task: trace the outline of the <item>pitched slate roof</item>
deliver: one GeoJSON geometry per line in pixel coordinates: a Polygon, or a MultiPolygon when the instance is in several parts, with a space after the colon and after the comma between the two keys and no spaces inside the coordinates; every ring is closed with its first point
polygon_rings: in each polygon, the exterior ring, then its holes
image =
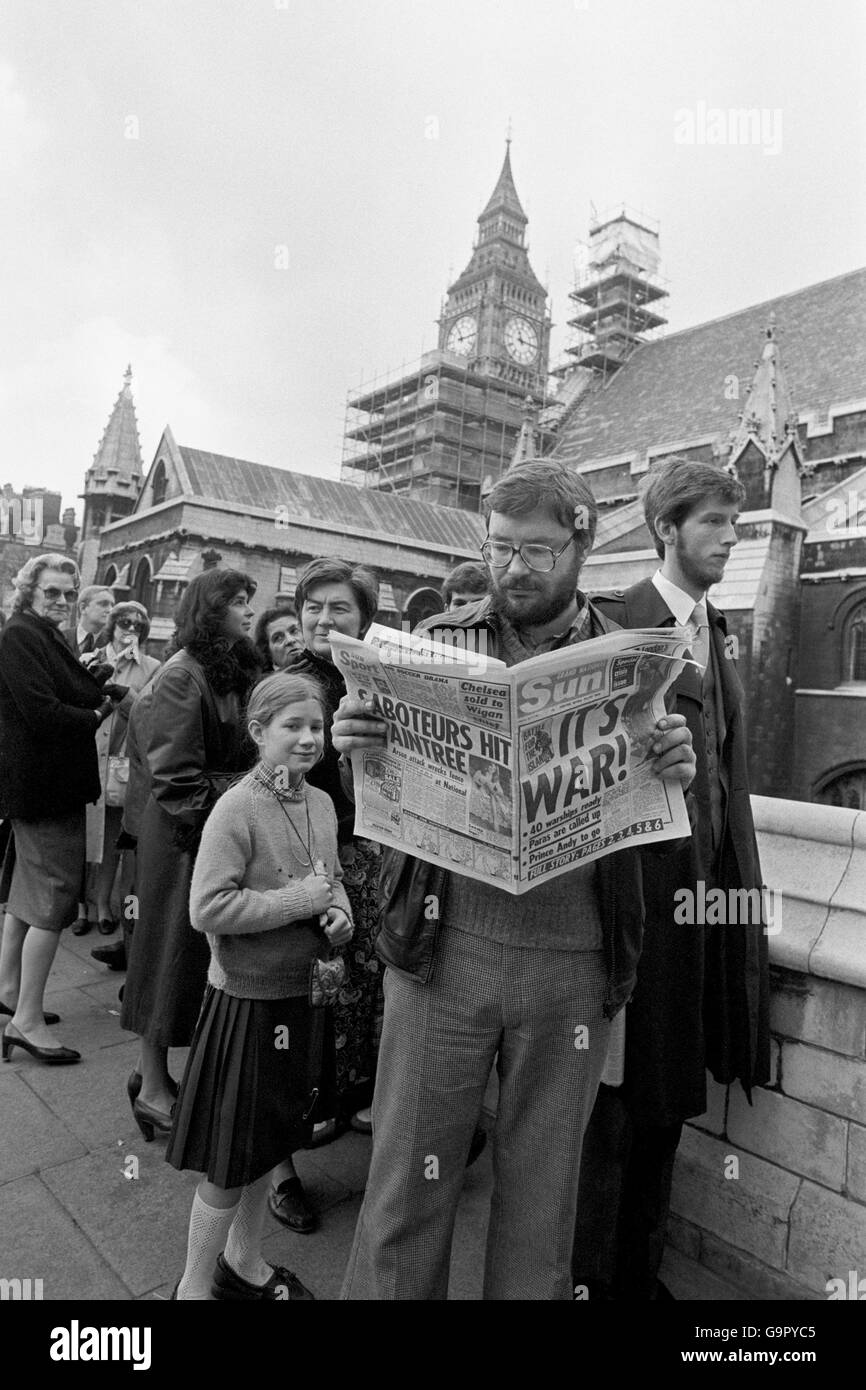
{"type": "Polygon", "coordinates": [[[477,514],[290,471],[182,446],[178,446],[194,496],[229,503],[237,507],[271,511],[285,506],[288,522],[316,521],[328,524],[335,533],[344,528],[353,534],[366,533],[390,541],[403,540],[425,546],[439,546],[447,550],[477,552],[484,536],[484,522],[477,514]]]}
{"type": "Polygon", "coordinates": [[[791,396],[801,421],[812,415],[825,422],[830,408],[866,397],[866,269],[860,269],[640,346],[606,385],[598,383],[579,398],[565,417],[552,452],[574,466],[627,455],[644,468],[649,454],[711,437],[726,444],[745,402],[771,312],[776,314],[776,337],[784,359],[791,396]],[[740,398],[726,400],[725,387],[736,376],[740,398]]]}

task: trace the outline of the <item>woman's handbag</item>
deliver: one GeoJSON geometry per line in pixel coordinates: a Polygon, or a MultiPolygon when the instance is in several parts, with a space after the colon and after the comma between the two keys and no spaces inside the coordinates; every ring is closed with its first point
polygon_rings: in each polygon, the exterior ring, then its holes
{"type": "Polygon", "coordinates": [[[108,755],[105,789],[105,804],[109,807],[121,807],[125,805],[127,787],[129,780],[130,759],[124,755],[108,755]]]}
{"type": "Polygon", "coordinates": [[[346,961],[341,953],[325,959],[316,958],[311,963],[309,982],[309,1004],[315,1008],[321,1008],[335,1003],[347,977],[346,961]]]}

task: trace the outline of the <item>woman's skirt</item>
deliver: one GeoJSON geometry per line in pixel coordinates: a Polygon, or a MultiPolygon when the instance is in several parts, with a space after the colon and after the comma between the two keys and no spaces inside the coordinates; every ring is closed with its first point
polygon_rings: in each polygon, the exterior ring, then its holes
{"type": "Polygon", "coordinates": [[[253,1183],[310,1141],[313,1124],[320,1119],[318,1097],[325,1009],[312,1009],[306,997],[262,1001],[233,997],[208,984],[178,1097],[166,1158],[176,1168],[203,1172],[212,1183],[225,1189],[253,1183]]]}
{"type": "Polygon", "coordinates": [[[136,865],[136,893],[138,904],[121,1015],[121,1027],[163,1047],[189,1046],[195,1028],[207,979],[210,953],[205,935],[193,929],[189,917],[189,896],[195,859],[195,849],[177,846],[172,820],[151,796],[142,818],[136,865]]]}
{"type": "Polygon", "coordinates": [[[76,920],[83,883],[85,862],[85,811],[83,807],[55,818],[36,821],[11,820],[14,839],[14,861],[6,911],[36,928],[58,933],[76,920]]]}

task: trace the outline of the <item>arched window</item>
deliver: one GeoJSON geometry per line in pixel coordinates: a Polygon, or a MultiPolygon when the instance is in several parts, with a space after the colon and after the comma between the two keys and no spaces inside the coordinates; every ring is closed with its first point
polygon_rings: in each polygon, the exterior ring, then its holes
{"type": "Polygon", "coordinates": [[[441,593],[432,587],[424,587],[415,591],[407,598],[403,614],[404,620],[408,622],[411,630],[421,621],[443,611],[443,603],[441,593]]]}
{"type": "Polygon", "coordinates": [[[106,587],[111,588],[113,587],[117,580],[117,570],[115,565],[111,564],[106,571],[102,580],[106,587]]]}
{"type": "Polygon", "coordinates": [[[817,790],[815,798],[820,804],[856,810],[866,810],[866,765],[854,767],[827,779],[817,790]]]}
{"type": "Polygon", "coordinates": [[[843,629],[843,651],[842,680],[847,683],[866,682],[866,600],[858,604],[848,616],[843,629]]]}
{"type": "Polygon", "coordinates": [[[131,585],[131,597],[142,604],[150,611],[152,606],[152,566],[148,557],[144,555],[139,562],[135,570],[131,585]]]}
{"type": "Polygon", "coordinates": [[[152,488],[152,505],[156,506],[162,503],[165,499],[167,484],[167,477],[164,463],[161,458],[157,464],[154,474],[152,488]]]}

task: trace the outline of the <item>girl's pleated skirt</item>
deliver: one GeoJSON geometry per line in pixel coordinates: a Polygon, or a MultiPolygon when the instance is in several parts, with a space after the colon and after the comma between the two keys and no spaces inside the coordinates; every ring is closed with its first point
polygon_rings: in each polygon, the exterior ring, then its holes
{"type": "Polygon", "coordinates": [[[208,983],[173,1116],[173,1127],[166,1153],[167,1161],[177,1168],[203,1172],[217,1187],[235,1188],[255,1181],[310,1141],[313,1124],[319,1121],[324,1010],[311,1008],[306,996],[264,1001],[232,997],[208,983]]]}

